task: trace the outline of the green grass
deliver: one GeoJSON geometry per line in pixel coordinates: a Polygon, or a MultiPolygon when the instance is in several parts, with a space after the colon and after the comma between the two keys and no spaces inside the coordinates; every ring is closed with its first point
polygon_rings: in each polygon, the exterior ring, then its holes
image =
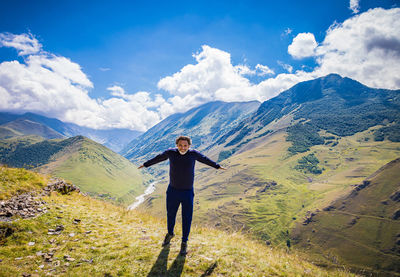
{"type": "Polygon", "coordinates": [[[15,195],[34,190],[42,189],[48,182],[48,177],[34,173],[25,169],[17,168],[9,168],[5,166],[0,166],[0,200],[8,199],[15,195]]]}
{"type": "MultiPolygon", "coordinates": [[[[313,222],[305,226],[298,225],[294,232],[295,239],[298,243],[298,247],[307,248],[309,252],[316,254],[321,258],[327,256],[328,249],[348,265],[358,269],[366,269],[371,272],[386,274],[394,274],[399,271],[400,257],[399,253],[400,249],[396,243],[396,236],[400,235],[400,221],[391,219],[394,212],[400,209],[400,203],[390,200],[390,196],[398,189],[398,180],[400,180],[400,162],[386,166],[370,179],[371,184],[349,197],[339,199],[331,204],[336,208],[330,211],[323,211],[317,214],[313,222]]],[[[331,263],[329,259],[324,258],[322,262],[331,263]]]]}
{"type": "MultiPolygon", "coordinates": [[[[267,137],[255,147],[243,152],[237,153],[220,163],[229,170],[219,171],[199,165],[196,173],[195,186],[195,201],[194,222],[199,225],[205,225],[233,231],[242,231],[262,241],[268,240],[274,245],[286,247],[287,240],[292,238],[292,233],[297,224],[301,224],[308,211],[321,210],[329,205],[332,201],[349,193],[353,186],[361,183],[366,178],[386,163],[400,156],[400,144],[388,141],[377,142],[372,139],[376,128],[372,128],[364,132],[348,137],[337,138],[337,144],[334,148],[330,145],[318,145],[311,147],[309,151],[292,155],[288,154],[287,150],[292,144],[286,141],[284,132],[278,132],[267,137]],[[324,169],[320,175],[295,170],[298,160],[311,154],[314,155],[324,169]],[[278,184],[262,192],[263,184],[273,180],[278,184]]],[[[158,184],[156,192],[152,195],[153,199],[146,202],[141,208],[158,216],[165,217],[165,191],[168,184],[166,180],[158,184]]],[[[322,137],[333,137],[328,133],[320,132],[322,137]]]]}
{"type": "Polygon", "coordinates": [[[48,203],[49,212],[32,219],[21,219],[12,223],[15,232],[9,236],[0,248],[0,276],[19,276],[24,273],[37,274],[41,276],[48,274],[59,276],[138,276],[353,276],[344,270],[325,270],[303,260],[295,253],[288,253],[282,250],[269,248],[238,233],[229,233],[207,228],[193,227],[189,244],[189,254],[184,258],[178,256],[179,246],[180,226],[177,226],[177,235],[169,247],[162,248],[160,244],[165,233],[165,222],[141,213],[126,210],[105,202],[76,194],[61,196],[55,193],[44,200],[48,203]],[[61,224],[66,228],[59,235],[48,235],[47,230],[61,224]],[[38,252],[54,254],[51,262],[46,262],[43,257],[37,255],[38,252]],[[75,218],[81,219],[80,224],[72,224],[75,218]],[[67,262],[66,256],[75,259],[67,262]],[[28,244],[34,241],[34,245],[28,244]]]}
{"type": "Polygon", "coordinates": [[[135,197],[143,193],[145,189],[144,185],[149,178],[141,174],[135,166],[126,159],[100,144],[93,141],[82,136],[78,136],[62,140],[58,139],[48,140],[35,136],[27,136],[3,140],[0,141],[0,151],[1,157],[0,161],[11,166],[19,167],[32,168],[40,172],[67,179],[89,194],[99,196],[124,205],[128,205],[135,201],[135,197]]]}
{"type": "Polygon", "coordinates": [[[45,173],[47,171],[55,175],[69,180],[80,187],[83,191],[91,193],[93,195],[102,195],[119,203],[124,204],[131,204],[139,194],[143,193],[145,188],[144,184],[145,180],[142,175],[136,167],[126,159],[118,155],[107,148],[87,139],[82,139],[79,144],[74,146],[76,149],[67,149],[62,153],[60,153],[61,158],[56,159],[54,163],[56,166],[49,164],[50,169],[44,169],[45,173]]]}

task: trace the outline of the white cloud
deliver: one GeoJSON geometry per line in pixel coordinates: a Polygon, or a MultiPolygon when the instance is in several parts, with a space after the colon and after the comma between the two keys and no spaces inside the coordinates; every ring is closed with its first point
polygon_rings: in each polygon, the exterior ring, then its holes
{"type": "Polygon", "coordinates": [[[47,69],[52,72],[56,74],[60,77],[64,78],[71,82],[72,84],[76,84],[85,87],[93,87],[92,83],[82,71],[80,65],[71,61],[71,60],[64,57],[46,54],[42,54],[38,55],[30,55],[27,59],[26,63],[32,68],[38,69],[40,68],[47,69]]]}
{"type": "Polygon", "coordinates": [[[125,95],[125,91],[122,87],[117,85],[113,85],[113,86],[107,88],[107,90],[111,92],[111,95],[115,96],[122,97],[125,95]]]}
{"type": "MultiPolygon", "coordinates": [[[[7,110],[35,111],[42,113],[47,113],[59,118],[66,119],[65,112],[72,109],[73,110],[95,111],[98,107],[97,102],[88,96],[87,91],[92,85],[86,78],[81,80],[75,76],[80,75],[79,72],[66,77],[64,70],[60,72],[44,66],[42,62],[45,57],[31,56],[27,59],[26,64],[22,64],[17,61],[6,62],[0,63],[0,86],[3,90],[3,93],[8,95],[0,103],[0,109],[7,110]],[[81,83],[75,83],[78,79],[81,83]]],[[[66,60],[54,60],[50,57],[50,63],[63,62],[66,60]]],[[[54,66],[56,69],[62,66],[54,66]]]]}
{"type": "MultiPolygon", "coordinates": [[[[298,82],[312,78],[311,74],[304,74],[302,71],[297,74],[280,74],[274,78],[270,78],[257,84],[253,84],[247,79],[242,76],[243,72],[260,75],[275,74],[269,67],[259,64],[253,70],[243,65],[236,66],[232,65],[230,54],[224,51],[204,45],[201,52],[193,55],[198,64],[185,65],[179,72],[161,79],[158,84],[159,88],[167,91],[174,96],[170,98],[161,106],[160,111],[162,117],[178,112],[182,112],[199,105],[211,101],[219,100],[226,101],[248,101],[253,100],[264,101],[273,97],[298,82]]],[[[281,63],[287,70],[292,71],[292,66],[281,63]]]]}
{"type": "Polygon", "coordinates": [[[34,35],[29,34],[13,35],[15,34],[7,33],[0,33],[0,46],[8,47],[12,47],[18,50],[19,51],[19,55],[27,55],[37,53],[41,50],[42,45],[39,43],[37,39],[32,36],[34,35]]]}
{"type": "Polygon", "coordinates": [[[126,94],[123,88],[118,86],[113,86],[108,89],[114,97],[104,100],[91,98],[87,92],[94,87],[79,65],[64,57],[58,56],[41,51],[37,40],[31,36],[26,35],[0,34],[2,40],[2,46],[13,47],[20,51],[20,55],[28,55],[22,63],[15,60],[0,63],[0,110],[7,111],[31,111],[57,118],[66,122],[71,122],[81,125],[94,128],[127,128],[144,131],[160,120],[160,116],[157,111],[153,111],[154,107],[159,107],[164,101],[158,94],[152,100],[147,92],[139,92],[132,95],[126,94]],[[8,38],[6,44],[4,38],[8,38]]]}
{"type": "Polygon", "coordinates": [[[274,75],[275,73],[274,71],[267,66],[259,64],[256,65],[257,75],[261,76],[270,75],[274,75]]]}
{"type": "Polygon", "coordinates": [[[161,79],[158,84],[158,88],[168,91],[173,95],[175,95],[183,97],[190,94],[195,94],[199,93],[205,96],[215,97],[216,91],[221,88],[238,87],[247,87],[249,84],[249,80],[241,76],[238,71],[231,63],[230,54],[224,51],[204,45],[201,52],[193,55],[197,62],[196,65],[190,64],[185,66],[178,72],[170,76],[161,79]]]}
{"type": "Polygon", "coordinates": [[[237,71],[239,75],[254,75],[256,74],[256,70],[254,70],[250,69],[247,65],[238,65],[234,67],[237,71]]]}
{"type": "Polygon", "coordinates": [[[291,34],[293,30],[289,28],[287,28],[286,30],[285,28],[284,34],[286,35],[290,35],[291,34]]]}
{"type": "Polygon", "coordinates": [[[311,33],[300,33],[294,38],[292,43],[288,48],[288,53],[296,59],[300,59],[302,58],[314,56],[314,51],[318,44],[317,43],[313,34],[311,33]]]}
{"type": "Polygon", "coordinates": [[[353,11],[354,14],[357,14],[358,13],[360,9],[360,5],[359,4],[360,0],[350,0],[350,4],[349,9],[353,11]]]}
{"type": "Polygon", "coordinates": [[[396,8],[387,10],[380,8],[376,8],[355,16],[340,24],[335,24],[330,27],[323,42],[316,48],[317,61],[319,66],[316,70],[318,74],[322,75],[334,72],[357,80],[369,86],[382,88],[397,89],[400,87],[400,22],[400,9],[396,8]]]}
{"type": "Polygon", "coordinates": [[[251,74],[257,74],[257,70],[260,74],[271,73],[266,66],[260,65],[256,66],[256,70],[252,70],[246,66],[241,65],[237,66],[232,65],[230,54],[224,51],[204,45],[201,52],[193,55],[197,62],[195,65],[191,64],[185,66],[178,72],[159,81],[158,88],[168,91],[173,97],[168,100],[161,109],[163,115],[176,111],[183,111],[203,103],[216,100],[229,101],[233,101],[264,100],[270,97],[270,91],[259,90],[259,85],[251,84],[247,78],[243,77],[244,73],[251,74]]]}
{"type": "Polygon", "coordinates": [[[267,66],[259,64],[258,63],[255,67],[255,69],[252,69],[246,65],[239,64],[241,65],[234,66],[238,74],[243,76],[246,75],[250,75],[250,76],[254,75],[261,76],[270,75],[274,75],[275,73],[274,71],[267,66]]]}
{"type": "Polygon", "coordinates": [[[277,62],[281,67],[287,71],[287,72],[292,73],[293,69],[293,67],[291,65],[283,63],[282,61],[277,61],[277,62]]]}

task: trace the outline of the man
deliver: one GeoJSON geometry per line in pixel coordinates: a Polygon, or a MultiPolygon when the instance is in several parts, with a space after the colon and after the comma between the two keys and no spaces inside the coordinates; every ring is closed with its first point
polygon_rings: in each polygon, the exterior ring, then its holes
{"type": "Polygon", "coordinates": [[[190,231],[193,212],[193,207],[194,191],[193,187],[195,163],[197,161],[201,162],[217,169],[226,169],[202,154],[198,151],[193,149],[189,149],[191,144],[191,139],[185,136],[181,136],[176,139],[176,144],[177,148],[171,148],[144,163],[138,168],[148,167],[155,164],[169,159],[170,165],[170,169],[169,173],[170,177],[170,182],[166,194],[167,219],[168,231],[163,242],[163,246],[168,245],[174,236],[174,229],[177,211],[178,211],[179,205],[182,205],[182,239],[180,255],[185,256],[187,253],[187,242],[190,231]]]}

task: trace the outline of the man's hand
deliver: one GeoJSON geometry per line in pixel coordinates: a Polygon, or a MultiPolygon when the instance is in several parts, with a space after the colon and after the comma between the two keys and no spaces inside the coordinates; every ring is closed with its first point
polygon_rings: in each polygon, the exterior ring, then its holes
{"type": "Polygon", "coordinates": [[[219,169],[223,170],[227,170],[227,169],[221,166],[220,167],[219,169]]]}
{"type": "Polygon", "coordinates": [[[142,165],[137,168],[140,169],[144,167],[144,165],[142,165]]]}

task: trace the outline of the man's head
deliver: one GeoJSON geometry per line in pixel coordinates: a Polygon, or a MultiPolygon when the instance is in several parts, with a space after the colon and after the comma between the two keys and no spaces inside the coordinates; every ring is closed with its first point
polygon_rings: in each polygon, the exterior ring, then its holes
{"type": "Polygon", "coordinates": [[[185,136],[180,136],[176,139],[176,143],[179,153],[182,155],[187,154],[185,153],[189,150],[191,143],[191,139],[189,137],[185,136]]]}

